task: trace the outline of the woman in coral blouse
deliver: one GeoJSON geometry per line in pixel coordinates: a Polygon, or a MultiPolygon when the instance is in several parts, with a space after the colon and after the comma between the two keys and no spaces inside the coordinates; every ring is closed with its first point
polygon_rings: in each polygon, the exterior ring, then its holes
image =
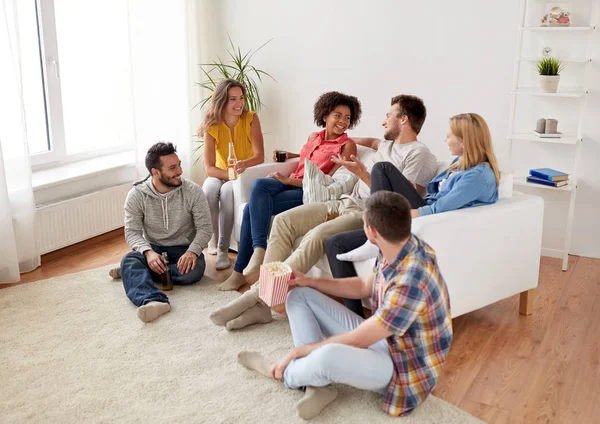
{"type": "Polygon", "coordinates": [[[231,264],[228,255],[234,218],[234,210],[233,187],[227,172],[227,160],[229,152],[229,143],[233,141],[236,157],[238,161],[234,169],[238,175],[247,168],[264,162],[264,150],[263,137],[259,119],[255,112],[247,111],[245,105],[246,89],[241,83],[232,79],[227,79],[220,82],[214,91],[209,109],[198,132],[205,142],[204,147],[204,158],[205,168],[208,176],[203,185],[203,189],[206,195],[212,217],[213,235],[209,243],[208,254],[217,254],[216,265],[217,270],[229,268],[231,264]]]}
{"type": "Polygon", "coordinates": [[[243,273],[246,267],[253,268],[248,264],[262,263],[265,253],[271,217],[302,204],[302,180],[304,176],[304,162],[307,158],[321,169],[325,173],[332,175],[339,166],[331,162],[331,157],[340,154],[346,158],[357,154],[356,143],[346,135],[346,130],[352,128],[359,122],[362,111],[360,103],[356,97],[336,92],[329,92],[320,96],[314,106],[314,120],[318,127],[325,127],[322,131],[311,134],[299,154],[286,153],[287,158],[300,157],[297,169],[288,177],[277,173],[270,174],[268,178],[260,178],[255,181],[251,190],[250,199],[244,210],[238,254],[232,275],[219,286],[219,290],[235,290],[246,282],[243,273]]]}

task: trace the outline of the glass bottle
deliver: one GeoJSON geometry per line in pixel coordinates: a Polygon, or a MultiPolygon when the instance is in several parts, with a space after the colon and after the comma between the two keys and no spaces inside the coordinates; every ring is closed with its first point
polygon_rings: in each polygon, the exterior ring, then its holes
{"type": "Polygon", "coordinates": [[[233,142],[229,142],[229,152],[227,160],[227,163],[228,177],[230,181],[237,179],[237,174],[235,171],[234,167],[238,160],[237,159],[235,153],[234,146],[233,142]]]}
{"type": "Polygon", "coordinates": [[[173,284],[171,271],[168,265],[168,256],[166,252],[162,252],[162,257],[166,267],[166,271],[161,274],[161,278],[162,290],[164,291],[168,291],[173,290],[173,284]]]}

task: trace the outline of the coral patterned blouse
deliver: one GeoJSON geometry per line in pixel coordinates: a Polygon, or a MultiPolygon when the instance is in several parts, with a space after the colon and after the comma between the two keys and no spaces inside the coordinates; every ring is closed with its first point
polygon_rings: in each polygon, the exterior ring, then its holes
{"type": "Polygon", "coordinates": [[[315,134],[302,148],[300,155],[300,161],[296,170],[290,176],[290,178],[301,179],[304,177],[304,161],[307,158],[317,166],[322,172],[326,174],[330,172],[334,165],[331,160],[331,156],[340,154],[343,146],[349,142],[354,141],[345,133],[334,140],[324,140],[325,136],[325,129],[320,132],[315,134]]]}

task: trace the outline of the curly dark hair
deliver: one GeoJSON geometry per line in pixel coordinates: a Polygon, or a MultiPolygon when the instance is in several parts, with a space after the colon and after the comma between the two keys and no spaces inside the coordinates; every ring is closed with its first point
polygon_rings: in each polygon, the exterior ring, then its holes
{"type": "Polygon", "coordinates": [[[362,113],[360,101],[356,97],[344,94],[336,91],[332,91],[323,94],[319,97],[314,105],[314,121],[317,126],[321,127],[325,127],[325,123],[324,118],[336,108],[336,107],[341,105],[346,106],[350,109],[350,122],[349,129],[353,128],[360,120],[362,113]]]}

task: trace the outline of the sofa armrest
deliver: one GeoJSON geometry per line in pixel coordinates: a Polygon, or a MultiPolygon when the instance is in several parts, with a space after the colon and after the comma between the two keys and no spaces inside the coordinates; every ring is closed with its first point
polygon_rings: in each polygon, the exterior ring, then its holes
{"type": "Polygon", "coordinates": [[[266,177],[269,173],[278,172],[288,177],[297,167],[299,162],[299,158],[294,158],[281,163],[275,162],[263,163],[246,169],[233,183],[235,212],[237,211],[239,206],[240,205],[248,202],[252,185],[256,179],[266,177]]]}
{"type": "MultiPolygon", "coordinates": [[[[413,219],[411,231],[435,250],[439,267],[448,287],[452,317],[456,317],[514,295],[536,288],[538,284],[544,210],[543,198],[515,193],[512,197],[500,200],[496,204],[429,215],[413,219]]],[[[370,258],[353,264],[359,276],[363,277],[371,274],[376,258],[370,258]]],[[[363,302],[368,306],[369,302],[363,302]]]]}
{"type": "Polygon", "coordinates": [[[511,296],[537,287],[538,283],[544,211],[543,199],[536,196],[519,195],[500,200],[496,204],[419,217],[413,221],[412,231],[435,250],[441,272],[447,283],[452,306],[452,316],[455,317],[511,296]]]}

